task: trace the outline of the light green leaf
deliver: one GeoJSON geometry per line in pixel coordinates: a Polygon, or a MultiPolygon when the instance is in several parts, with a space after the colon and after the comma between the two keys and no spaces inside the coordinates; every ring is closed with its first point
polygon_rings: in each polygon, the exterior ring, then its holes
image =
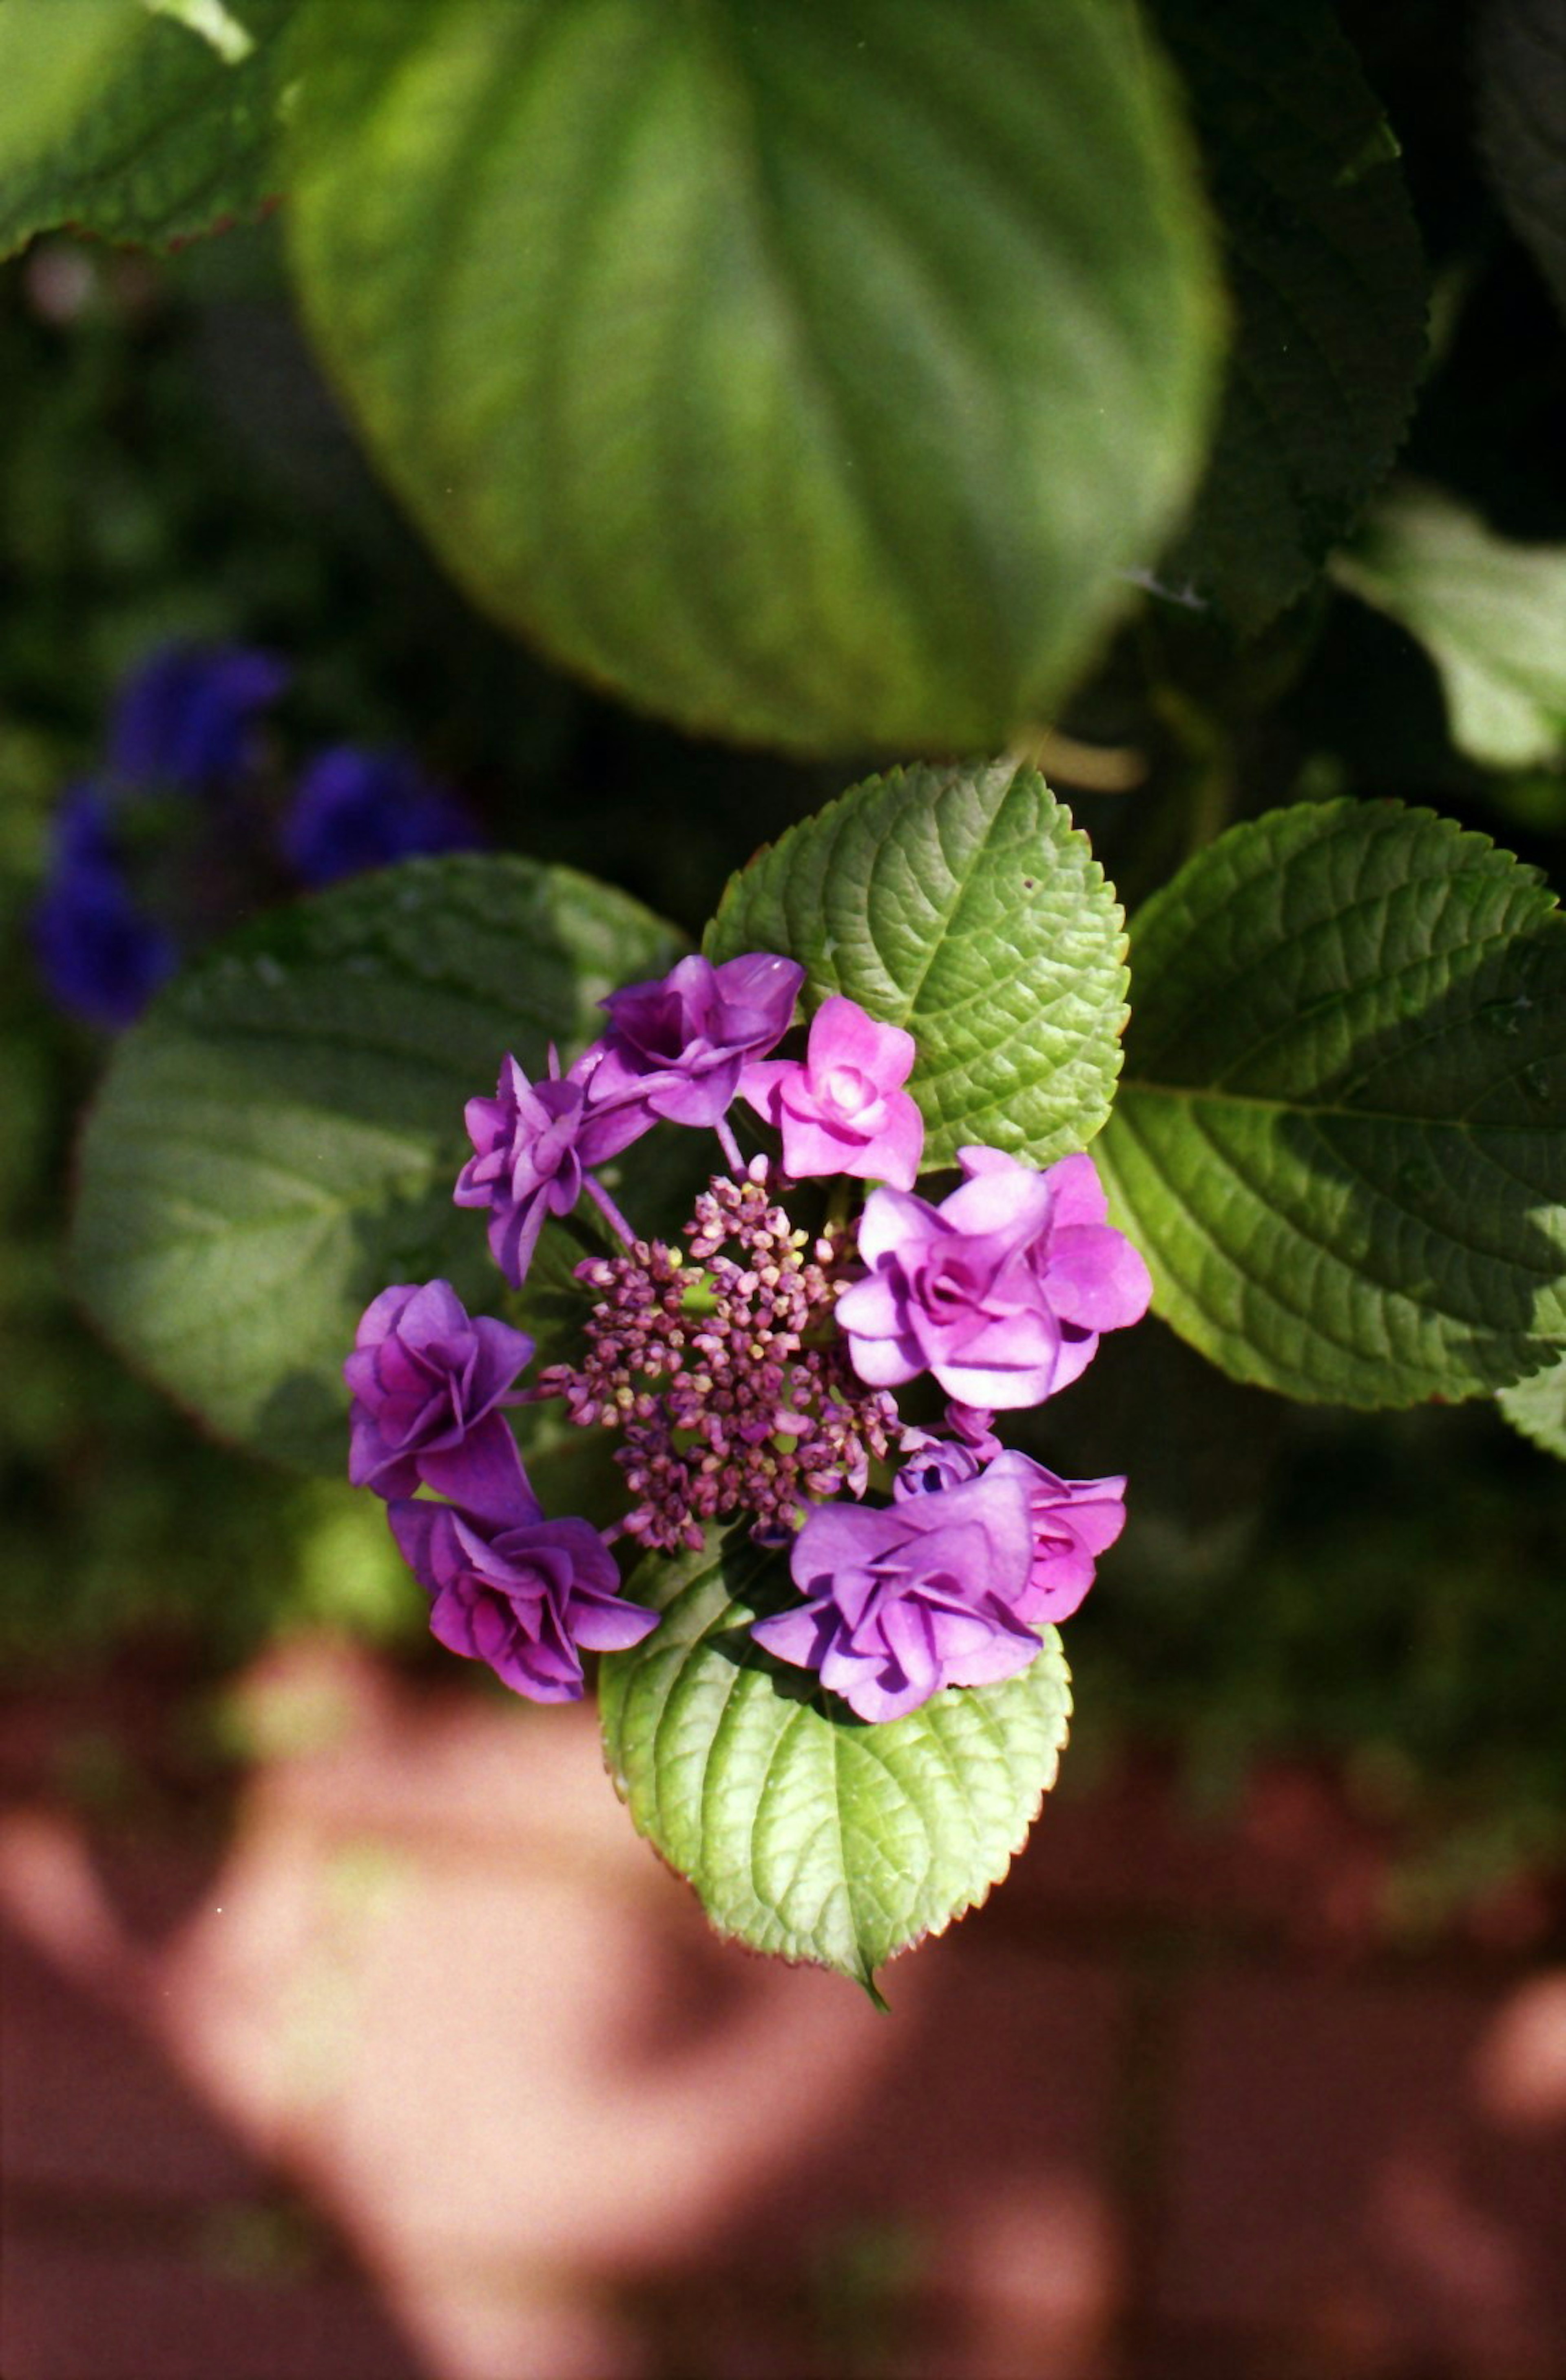
{"type": "Polygon", "coordinates": [[[592,1004],[623,980],[662,971],[680,953],[680,937],[629,898],[572,872],[486,855],[413,862],[367,877],[274,915],[190,966],[118,1046],[84,1134],[72,1257],[84,1305],[129,1360],[222,1435],[308,1468],[339,1469],[346,1457],[346,1398],[340,1370],[362,1307],[388,1282],[446,1276],[468,1301],[494,1309],[504,1287],[487,1255],[483,1216],[452,1207],[452,1182],[468,1149],[461,1116],[467,1098],[491,1091],[506,1050],[538,1073],[552,1038],[568,1053],[602,1024],[592,1004]]]}
{"type": "Polygon", "coordinates": [[[1545,1451],[1566,1461],[1566,1353],[1562,1353],[1547,1369],[1499,1392],[1497,1401],[1501,1414],[1513,1427],[1545,1451]]]}
{"type": "Polygon", "coordinates": [[[313,331],[391,482],[473,598],[577,670],[686,726],[806,751],[991,748],[1061,692],[1127,593],[1121,574],[1157,549],[1201,466],[1217,312],[1200,205],[1167,75],[1102,0],[859,0],[759,7],[733,0],[326,0],[301,18],[302,91],[293,128],[296,260],[313,331]]]}
{"type": "Polygon", "coordinates": [[[1133,922],[1134,1009],[1124,1083],[1096,1152],[1118,1220],[1147,1256],[1163,1317],[1229,1373],[1300,1396],[1366,1406],[1465,1397],[1510,1383],[1546,1364],[1566,1327],[1566,926],[1537,873],[1446,820],[1394,804],[1341,802],[1281,810],[1232,830],[1193,859],[1133,922]]]}
{"type": "MultiPolygon", "coordinates": [[[[128,34],[104,55],[98,74],[79,86],[79,99],[46,146],[30,141],[22,153],[0,142],[0,255],[14,249],[37,232],[65,224],[117,241],[164,245],[213,228],[225,218],[253,212],[282,188],[276,149],[283,30],[297,0],[139,0],[128,34]]],[[[49,23],[72,19],[80,0],[51,0],[49,23]]],[[[14,1],[0,0],[0,39],[14,1]]]]}
{"type": "Polygon", "coordinates": [[[781,950],[807,966],[807,1008],[835,991],[851,996],[876,1018],[913,1032],[920,1053],[910,1085],[926,1116],[928,1166],[950,1164],[964,1142],[987,1143],[1044,1163],[1084,1146],[1103,1123],[1115,1089],[1126,1010],[1123,914],[1086,842],[1035,770],[1002,761],[989,766],[909,769],[869,780],[789,832],[730,881],[705,945],[715,960],[750,950],[781,950]]]}
{"type": "Polygon", "coordinates": [[[142,25],[140,0],[0,0],[0,181],[39,155],[68,128],[115,67],[122,46],[135,40],[142,25]]]}
{"type": "Polygon", "coordinates": [[[1500,539],[1473,515],[1437,490],[1410,482],[1398,486],[1377,509],[1355,545],[1333,557],[1332,573],[1340,585],[1395,620],[1423,643],[1441,675],[1453,743],[1484,765],[1512,770],[1560,759],[1566,751],[1566,546],[1524,545],[1500,539]]]}
{"type": "Polygon", "coordinates": [[[1305,588],[1389,468],[1411,414],[1426,352],[1427,285],[1394,138],[1326,0],[1254,0],[1243,9],[1214,8],[1208,0],[1153,0],[1152,14],[1183,74],[1207,162],[1237,319],[1218,437],[1191,530],[1161,572],[1173,587],[1187,581],[1246,634],[1258,631],[1305,588]]]}
{"type": "Polygon", "coordinates": [[[1558,0],[1491,0],[1479,15],[1476,51],[1480,143],[1501,201],[1515,230],[1530,249],[1562,312],[1566,314],[1566,16],[1558,0]]]}
{"type": "Polygon", "coordinates": [[[649,1556],[630,1577],[626,1597],[661,1609],[662,1625],[637,1649],[602,1660],[600,1691],[607,1765],[638,1829],[694,1888],[717,1930],[768,1954],[829,1967],[874,1990],[876,1967],[980,1902],[1007,1870],[1054,1779],[1071,1715],[1069,1677],[1055,1629],[1041,1630],[1041,1655],[1021,1676],[985,1689],[946,1690],[906,1718],[868,1727],[813,1679],[766,1656],[748,1636],[751,1621],[795,1599],[783,1563],[735,1531],[679,1561],[649,1556]]]}

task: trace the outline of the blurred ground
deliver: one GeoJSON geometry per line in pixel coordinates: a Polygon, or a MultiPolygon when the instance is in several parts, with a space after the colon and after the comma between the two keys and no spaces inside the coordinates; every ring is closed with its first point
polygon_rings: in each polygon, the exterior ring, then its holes
{"type": "Polygon", "coordinates": [[[1054,1803],[993,1905],[886,1973],[889,2018],[836,1978],[755,1961],[710,1938],[689,1895],[633,1836],[602,1773],[589,1713],[541,1712],[319,1640],[272,1654],[197,1725],[183,1689],[143,1673],[16,1704],[0,1753],[0,1932],[5,1945],[3,2371],[22,2380],[1548,2380],[1566,2368],[1566,1929],[1536,1887],[1491,1895],[1416,1955],[1387,1934],[1389,1852],[1311,1771],[1268,1767],[1221,1828],[1185,1818],[1150,1762],[1054,1803]]]}

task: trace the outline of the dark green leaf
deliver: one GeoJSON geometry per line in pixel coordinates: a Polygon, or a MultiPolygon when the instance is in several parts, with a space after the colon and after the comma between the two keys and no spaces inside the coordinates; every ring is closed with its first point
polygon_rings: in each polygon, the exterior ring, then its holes
{"type": "Polygon", "coordinates": [[[1202,456],[1217,312],[1200,210],[1166,75],[1102,0],[792,1],[785,6],[632,0],[317,0],[301,21],[303,80],[294,128],[297,260],[313,330],[393,483],[474,598],[576,668],[686,725],[805,750],[990,748],[1060,693],[1188,492],[1202,456]]]}
{"type": "Polygon", "coordinates": [[[1072,1709],[1068,1675],[1056,1630],[1043,1629],[1041,1656],[1021,1676],[985,1689],[948,1690],[904,1719],[868,1727],[806,1673],[775,1662],[749,1639],[750,1621],[794,1597],[783,1563],[736,1532],[678,1561],[649,1556],[628,1581],[627,1597],[662,1610],[662,1625],[637,1648],[601,1662],[601,1696],[607,1764],[638,1828],[693,1886],[715,1927],[756,1949],[834,1969],[873,1991],[876,1967],[981,1901],[1020,1848],[1055,1775],[1072,1709]]]}
{"type": "Polygon", "coordinates": [[[1232,830],[1196,857],[1134,922],[1134,1009],[1124,1084],[1097,1153],[1120,1220],[1149,1258],[1158,1311],[1228,1372],[1302,1397],[1369,1406],[1464,1397],[1511,1383],[1547,1362],[1566,1324],[1566,923],[1536,872],[1451,822],[1393,804],[1337,803],[1283,810],[1232,830]]]}
{"type": "Polygon", "coordinates": [[[1256,633],[1305,587],[1390,465],[1412,410],[1426,350],[1426,281],[1395,142],[1355,57],[1324,0],[1258,0],[1243,8],[1214,8],[1205,0],[1154,0],[1153,15],[1185,78],[1223,236],[1237,322],[1217,443],[1190,532],[1163,569],[1172,587],[1188,582],[1244,633],[1256,633]]]}
{"type": "Polygon", "coordinates": [[[83,1137],[74,1267],[82,1301],[125,1355],[221,1434],[283,1459],[333,1470],[345,1461],[346,1405],[339,1371],[363,1305],[388,1282],[446,1276],[470,1302],[494,1308],[503,1286],[487,1256],[483,1216],[452,1207],[451,1184],[468,1149],[461,1118],[466,1099],[491,1090],[506,1050],[537,1073],[552,1038],[566,1051],[593,1037],[596,1001],[622,981],[659,971],[679,955],[679,937],[633,901],[584,877],[513,859],[460,857],[414,863],[368,877],[273,916],[183,974],[118,1047],[83,1137]]]}
{"type": "Polygon", "coordinates": [[[1122,913],[1087,843],[1035,771],[1005,761],[986,767],[909,769],[868,781],[788,832],[730,882],[706,943],[715,959],[755,949],[783,951],[807,965],[807,1006],[837,990],[915,1035],[920,1053],[911,1086],[927,1117],[927,1164],[949,1164],[964,1142],[982,1142],[1045,1162],[1084,1146],[1106,1118],[1121,1061],[1126,981],[1122,913]]]}
{"type": "Polygon", "coordinates": [[[1489,767],[1514,769],[1556,759],[1566,747],[1566,546],[1522,545],[1494,536],[1477,518],[1436,490],[1409,483],[1395,489],[1377,509],[1355,545],[1334,557],[1331,571],[1341,585],[1401,624],[1426,646],[1442,678],[1452,740],[1466,755],[1489,767]]]}
{"type": "Polygon", "coordinates": [[[1480,17],[1477,47],[1480,140],[1492,176],[1512,225],[1530,249],[1562,311],[1566,313],[1566,10],[1558,0],[1491,0],[1480,17]]]}
{"type": "MultiPolygon", "coordinates": [[[[133,30],[114,48],[47,147],[0,148],[0,255],[19,246],[35,232],[66,224],[118,241],[163,245],[213,228],[228,217],[252,213],[281,188],[276,152],[282,30],[297,0],[165,0],[163,9],[135,6],[133,30]]],[[[54,1],[49,22],[72,16],[79,0],[54,1]]]]}

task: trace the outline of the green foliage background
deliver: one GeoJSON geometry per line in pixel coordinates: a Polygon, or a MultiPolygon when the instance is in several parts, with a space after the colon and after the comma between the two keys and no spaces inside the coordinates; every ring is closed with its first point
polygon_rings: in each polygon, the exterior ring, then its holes
{"type": "MultiPolygon", "coordinates": [[[[689,741],[554,674],[467,606],[375,483],[296,326],[276,221],[159,257],[49,237],[0,273],[0,855],[7,1130],[0,1145],[8,1234],[0,1278],[7,1545],[0,1650],[39,1670],[165,1651],[218,1672],[272,1633],[320,1618],[420,1650],[422,1611],[384,1547],[378,1514],[331,1483],[296,1485],[209,1444],[103,1350],[65,1297],[58,1248],[75,1116],[99,1069],[95,1045],[48,1012],[30,976],[24,925],[58,787],[89,766],[115,677],[158,637],[240,635],[273,644],[297,664],[285,721],[292,736],[407,742],[472,793],[499,840],[541,862],[591,870],[696,935],[738,859],[821,808],[882,755],[792,763],[689,741]]],[[[1062,720],[1066,731],[1142,756],[1141,789],[1096,794],[1049,770],[1132,911],[1214,830],[1302,799],[1390,797],[1441,812],[1561,880],[1566,854],[1560,682],[1524,635],[1557,603],[1566,538],[1566,370],[1526,189],[1486,183],[1467,133],[1466,11],[1449,0],[1402,9],[1344,8],[1341,21],[1392,120],[1435,297],[1433,357],[1402,458],[1415,490],[1387,504],[1335,568],[1342,591],[1299,588],[1349,523],[1402,429],[1395,389],[1371,390],[1363,486],[1326,485],[1278,549],[1280,582],[1240,585],[1224,510],[1204,498],[1166,585],[1109,644],[1062,720]],[[1500,625],[1453,612],[1447,589],[1493,566],[1500,625]],[[1260,631],[1245,643],[1183,600],[1184,576],[1260,631]],[[1410,559],[1434,554],[1449,574],[1409,578],[1410,559]]],[[[1562,1475],[1487,1403],[1369,1416],[1237,1387],[1148,1323],[1051,1411],[1034,1450],[1074,1475],[1133,1469],[1133,1525],[1071,1634],[1077,1775],[1137,1730],[1177,1740],[1212,1791],[1265,1749],[1317,1749],[1340,1759],[1370,1806],[1429,1816],[1445,1846],[1429,1880],[1566,1841],[1566,1756],[1552,1687],[1566,1658],[1562,1475]]],[[[1226,122],[1226,61],[1173,2],[1157,14],[1197,94],[1198,130],[1226,122]]],[[[179,235],[204,211],[198,164],[173,155],[140,229],[179,235]]],[[[1369,155],[1362,144],[1311,219],[1324,274],[1369,155]]],[[[1522,32],[1495,9],[1488,39],[1500,75],[1486,121],[1504,126],[1522,32]]],[[[1507,1393],[1521,1431],[1559,1442],[1559,1383],[1507,1393]]],[[[1257,208],[1244,270],[1263,281],[1300,266],[1257,208]]],[[[33,201],[22,186],[2,194],[18,232],[33,201]]],[[[1239,137],[1223,152],[1231,183],[1248,170],[1239,137]]],[[[1244,439],[1229,390],[1221,435],[1244,439]]]]}

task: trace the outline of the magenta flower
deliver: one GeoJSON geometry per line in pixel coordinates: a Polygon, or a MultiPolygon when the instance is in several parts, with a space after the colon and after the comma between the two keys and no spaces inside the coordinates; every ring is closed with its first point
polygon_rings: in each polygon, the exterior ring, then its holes
{"type": "Polygon", "coordinates": [[[504,1060],[495,1098],[479,1097],[466,1103],[466,1123],[475,1152],[458,1176],[453,1198],[459,1207],[490,1208],[489,1239],[492,1257],[514,1288],[521,1286],[545,1218],[568,1214],[577,1203],[589,1169],[616,1155],[649,1127],[654,1118],[625,1104],[604,1109],[598,1104],[596,1075],[601,1051],[597,1044],[561,1076],[556,1051],[550,1048],[548,1076],[530,1083],[514,1055],[504,1060]]]}
{"type": "Polygon", "coordinates": [[[504,1510],[527,1485],[516,1446],[500,1408],[521,1401],[511,1386],[534,1350],[529,1336],[491,1318],[471,1318],[447,1281],[438,1280],[422,1285],[395,1284],[377,1295],[362,1317],[343,1373],[351,1392],[349,1480],[391,1500],[412,1496],[420,1483],[482,1511],[504,1510]]]}
{"type": "Polygon", "coordinates": [[[841,1695],[860,1718],[874,1723],[904,1716],[946,1686],[987,1684],[1020,1672],[1038,1656],[1040,1640],[1019,1614],[1029,1586],[1033,1545],[1026,1488],[1019,1478],[984,1476],[879,1509],[831,1502],[810,1512],[791,1549],[791,1573],[807,1598],[802,1606],[753,1625],[755,1641],[782,1660],[819,1672],[823,1685],[841,1695]]]}
{"type": "Polygon", "coordinates": [[[740,1094],[783,1135],[784,1169],[795,1179],[825,1174],[845,1174],[884,1181],[906,1191],[917,1177],[924,1139],[923,1118],[915,1099],[903,1088],[917,1054],[914,1038],[904,1029],[877,1022],[844,995],[832,995],[824,1002],[810,1023],[806,1061],[767,1061],[747,1062],[739,1080],[740,1094]]]}
{"type": "Polygon", "coordinates": [[[1124,1476],[1081,1482],[1065,1482],[1019,1451],[1007,1450],[989,1464],[985,1475],[1019,1478],[1026,1491],[1033,1538],[1033,1559],[1027,1593],[1017,1607],[1019,1616],[1034,1625],[1069,1619],[1082,1602],[1094,1581],[1096,1558],[1117,1540],[1125,1524],[1124,1476]]]}
{"type": "Polygon", "coordinates": [[[745,1062],[772,1049],[787,1030],[806,970],[796,963],[771,953],[748,953],[716,965],[697,953],[680,961],[665,978],[624,988],[601,1002],[611,1020],[593,1080],[593,1102],[619,1108],[625,1102],[644,1111],[647,1123],[659,1117],[688,1126],[715,1126],[732,1104],[745,1062]]]}
{"type": "Polygon", "coordinates": [[[958,1152],[967,1180],[938,1207],[897,1188],[872,1191],[860,1225],[859,1248],[869,1275],[842,1294],[836,1312],[860,1378],[875,1387],[894,1387],[928,1369],[953,1401],[995,1411],[1035,1405],[1079,1376],[1096,1351],[1099,1333],[1140,1319],[1151,1294],[1147,1268],[1128,1241],[1105,1222],[1106,1201],[1090,1158],[1078,1154],[1039,1172],[997,1150],[969,1148],[958,1152]]]}
{"type": "Polygon", "coordinates": [[[510,1689],[538,1702],[579,1700],[585,1685],[579,1650],[622,1650],[642,1640],[658,1623],[658,1613],[622,1600],[617,1565],[599,1533],[579,1517],[546,1521],[530,1492],[523,1491],[507,1515],[480,1515],[427,1500],[393,1502],[387,1514],[400,1551],[431,1600],[431,1631],[450,1651],[485,1662],[510,1689]]]}

